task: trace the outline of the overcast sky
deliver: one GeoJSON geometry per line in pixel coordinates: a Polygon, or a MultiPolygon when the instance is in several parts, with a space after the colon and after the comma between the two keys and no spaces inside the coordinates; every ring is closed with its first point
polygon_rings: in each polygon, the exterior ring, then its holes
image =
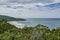
{"type": "Polygon", "coordinates": [[[60,2],[60,0],[0,0],[0,15],[8,15],[8,16],[12,16],[12,17],[18,17],[18,18],[60,18],[60,8],[56,8],[56,9],[54,9],[51,7],[52,9],[50,9],[47,7],[44,8],[44,6],[46,6],[46,5],[54,4],[54,3],[59,3],[60,2]],[[53,10],[52,9],[53,9],[53,10]]]}

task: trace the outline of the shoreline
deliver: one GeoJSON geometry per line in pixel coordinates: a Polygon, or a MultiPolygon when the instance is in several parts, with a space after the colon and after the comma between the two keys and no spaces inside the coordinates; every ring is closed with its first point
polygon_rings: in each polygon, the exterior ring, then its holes
{"type": "Polygon", "coordinates": [[[11,23],[9,24],[16,26],[18,28],[23,28],[27,25],[20,23],[18,23],[14,21],[10,21],[7,23],[11,23]]]}

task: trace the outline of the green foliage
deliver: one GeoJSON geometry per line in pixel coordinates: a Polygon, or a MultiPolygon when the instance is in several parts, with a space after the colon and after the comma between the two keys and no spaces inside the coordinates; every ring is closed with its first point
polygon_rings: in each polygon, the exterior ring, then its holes
{"type": "Polygon", "coordinates": [[[13,25],[9,24],[5,19],[1,20],[0,21],[0,40],[60,40],[60,28],[53,29],[51,30],[47,27],[43,25],[39,24],[34,27],[27,27],[22,29],[18,28],[13,25]]]}

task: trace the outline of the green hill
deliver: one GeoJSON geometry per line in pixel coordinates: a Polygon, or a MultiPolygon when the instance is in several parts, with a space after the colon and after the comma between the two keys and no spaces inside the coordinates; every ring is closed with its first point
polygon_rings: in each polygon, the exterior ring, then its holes
{"type": "Polygon", "coordinates": [[[0,20],[3,19],[7,19],[9,21],[25,21],[25,19],[19,18],[9,17],[11,16],[0,15],[0,20]]]}

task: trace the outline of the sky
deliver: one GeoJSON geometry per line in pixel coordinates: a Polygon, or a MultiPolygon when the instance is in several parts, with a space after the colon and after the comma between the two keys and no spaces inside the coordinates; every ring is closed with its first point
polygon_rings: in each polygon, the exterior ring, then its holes
{"type": "Polygon", "coordinates": [[[56,7],[57,6],[51,7],[46,6],[49,5],[57,3],[57,4],[60,3],[60,1],[60,0],[0,0],[0,15],[5,15],[18,18],[60,18],[60,10],[59,12],[60,8],[59,9],[60,5],[59,7],[60,4],[58,6],[56,7]]]}

